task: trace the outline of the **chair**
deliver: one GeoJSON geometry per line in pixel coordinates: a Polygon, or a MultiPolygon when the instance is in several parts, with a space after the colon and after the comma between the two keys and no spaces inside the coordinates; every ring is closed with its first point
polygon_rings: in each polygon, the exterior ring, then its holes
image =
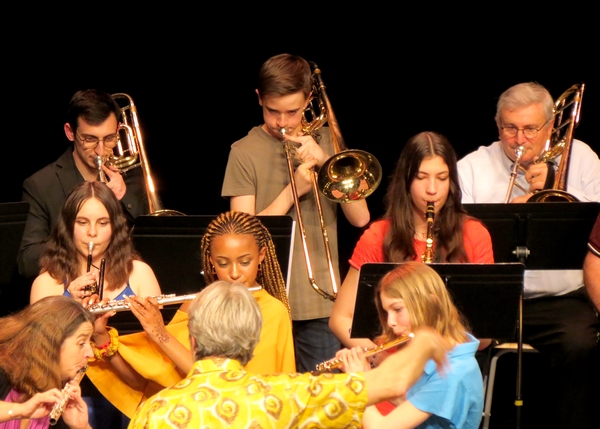
{"type": "MultiPolygon", "coordinates": [[[[508,353],[518,353],[518,343],[512,342],[507,342],[492,346],[490,362],[488,371],[484,376],[484,407],[482,424],[481,429],[489,429],[491,414],[492,402],[496,371],[498,360],[500,357],[508,353]]],[[[522,353],[538,353],[538,350],[528,344],[522,343],[522,353]]],[[[522,403],[516,402],[518,401],[522,402],[519,396],[515,401],[515,406],[522,406],[522,403]]],[[[520,383],[520,377],[519,375],[517,382],[520,383]]],[[[519,386],[518,391],[520,396],[520,388],[519,386]]]]}

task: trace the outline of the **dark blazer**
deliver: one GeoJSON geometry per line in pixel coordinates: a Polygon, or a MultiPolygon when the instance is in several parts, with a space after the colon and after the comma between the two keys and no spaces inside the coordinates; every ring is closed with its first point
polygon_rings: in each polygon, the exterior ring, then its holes
{"type": "MultiPolygon", "coordinates": [[[[73,155],[72,144],[58,159],[35,173],[23,182],[23,189],[22,200],[29,202],[30,207],[17,260],[20,274],[28,279],[34,279],[40,272],[39,261],[53,227],[57,222],[64,204],[69,194],[76,186],[85,180],[76,167],[73,155]]],[[[131,225],[136,217],[148,213],[148,204],[142,168],[135,168],[122,174],[126,185],[126,193],[121,201],[126,215],[131,225]]]]}

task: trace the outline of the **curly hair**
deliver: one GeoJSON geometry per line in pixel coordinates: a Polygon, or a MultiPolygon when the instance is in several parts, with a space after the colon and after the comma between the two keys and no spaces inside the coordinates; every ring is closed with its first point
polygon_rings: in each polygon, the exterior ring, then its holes
{"type": "Polygon", "coordinates": [[[105,279],[109,287],[119,287],[127,282],[129,276],[133,269],[133,260],[139,260],[140,256],[136,252],[130,239],[127,221],[120,204],[111,190],[102,182],[96,181],[92,182],[84,182],[76,187],[68,197],[64,205],[58,222],[53,229],[46,249],[40,260],[41,272],[48,272],[52,278],[65,283],[65,289],[69,283],[83,274],[79,271],[78,252],[74,242],[74,227],[77,216],[83,204],[89,199],[95,198],[101,202],[107,210],[110,220],[112,232],[110,242],[105,254],[106,263],[105,272],[105,279]]]}
{"type": "Polygon", "coordinates": [[[26,307],[19,312],[0,318],[0,367],[7,375],[10,385],[24,396],[25,401],[36,393],[46,391],[52,388],[62,389],[65,380],[61,380],[60,363],[60,354],[61,346],[67,338],[73,335],[82,324],[87,323],[93,324],[94,318],[82,305],[70,298],[61,295],[46,297],[26,307]]]}
{"type": "Polygon", "coordinates": [[[440,155],[448,167],[449,171],[450,188],[447,200],[435,219],[434,226],[434,234],[436,246],[433,262],[469,262],[463,243],[463,223],[467,215],[461,204],[461,193],[458,175],[456,153],[445,136],[434,132],[426,131],[418,134],[410,138],[403,149],[392,176],[385,196],[386,212],[384,217],[390,221],[390,227],[384,239],[383,248],[386,262],[401,262],[416,259],[413,241],[415,226],[410,187],[418,173],[422,160],[440,155]]]}
{"type": "Polygon", "coordinates": [[[256,280],[268,293],[282,302],[287,309],[291,319],[291,312],[284,278],[277,257],[274,244],[271,235],[266,227],[262,224],[258,218],[247,213],[235,211],[229,211],[218,215],[209,225],[201,241],[201,258],[205,281],[207,285],[218,280],[210,261],[210,247],[214,237],[228,234],[241,235],[252,235],[255,239],[259,249],[266,248],[265,257],[261,264],[261,268],[258,272],[256,280]]]}

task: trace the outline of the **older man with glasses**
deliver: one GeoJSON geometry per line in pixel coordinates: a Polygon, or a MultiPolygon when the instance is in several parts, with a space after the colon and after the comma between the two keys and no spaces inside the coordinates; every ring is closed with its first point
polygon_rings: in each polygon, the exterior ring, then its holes
{"type": "MultiPolygon", "coordinates": [[[[529,387],[528,400],[541,407],[535,411],[536,427],[586,428],[598,426],[594,416],[596,407],[600,404],[597,377],[599,364],[597,339],[600,323],[584,286],[582,270],[526,270],[524,282],[523,327],[523,341],[538,349],[542,363],[539,367],[543,382],[529,387]],[[541,419],[547,419],[547,426],[541,425],[541,419]]],[[[544,162],[536,162],[548,147],[554,123],[554,102],[548,91],[536,82],[516,84],[504,92],[499,99],[495,118],[500,140],[472,152],[458,162],[463,203],[513,203],[526,202],[536,191],[553,187],[555,167],[560,161],[560,157],[544,162]],[[508,192],[509,184],[515,173],[513,190],[508,192]],[[520,168],[514,166],[520,151],[520,168]]],[[[600,202],[600,160],[590,147],[575,138],[571,145],[567,183],[567,192],[583,202],[600,202]]]]}
{"type": "Polygon", "coordinates": [[[18,257],[19,272],[27,279],[35,278],[39,273],[39,259],[44,249],[46,240],[57,220],[63,205],[71,190],[84,181],[103,180],[121,202],[128,220],[131,224],[137,216],[148,213],[148,205],[144,182],[143,173],[140,168],[133,169],[123,174],[98,162],[110,154],[118,142],[118,131],[120,107],[109,93],[95,89],[89,89],[76,92],[69,103],[64,131],[68,140],[72,142],[64,153],[57,160],[33,174],[24,181],[22,199],[31,204],[18,257]]]}

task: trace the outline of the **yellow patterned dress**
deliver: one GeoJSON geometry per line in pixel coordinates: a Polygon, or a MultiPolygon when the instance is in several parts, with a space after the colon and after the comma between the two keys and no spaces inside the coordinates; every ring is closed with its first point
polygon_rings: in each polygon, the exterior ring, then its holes
{"type": "MultiPolygon", "coordinates": [[[[264,290],[253,291],[253,295],[260,306],[263,322],[260,339],[254,351],[253,357],[247,365],[246,371],[257,374],[290,373],[296,372],[291,323],[286,307],[277,299],[264,290]]],[[[120,336],[118,350],[121,355],[139,374],[163,387],[168,387],[182,380],[183,376],[172,362],[155,343],[148,338],[145,332],[120,336]]],[[[118,376],[109,363],[92,359],[89,363],[87,375],[102,394],[116,407],[127,416],[131,417],[139,404],[157,391],[149,388],[143,391],[133,389],[118,376]]],[[[186,312],[178,311],[173,319],[165,328],[189,350],[188,316],[186,312]]]]}
{"type": "Polygon", "coordinates": [[[302,374],[253,375],[246,372],[239,361],[228,359],[208,358],[196,362],[187,377],[175,385],[160,392],[144,402],[136,412],[129,425],[129,429],[188,428],[226,428],[230,429],[247,428],[271,429],[276,428],[360,428],[363,414],[367,401],[367,392],[364,378],[358,374],[325,374],[318,376],[302,374]]]}

